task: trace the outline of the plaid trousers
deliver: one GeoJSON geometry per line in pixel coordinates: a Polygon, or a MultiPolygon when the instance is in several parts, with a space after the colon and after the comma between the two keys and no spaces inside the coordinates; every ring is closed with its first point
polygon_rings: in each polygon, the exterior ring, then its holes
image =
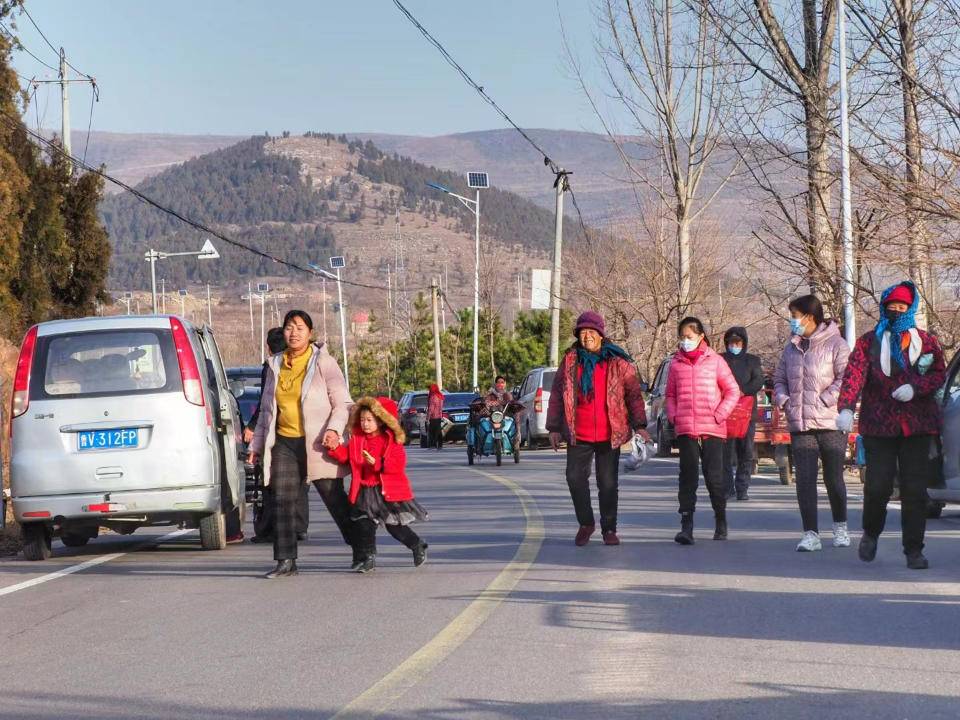
{"type": "Polygon", "coordinates": [[[275,527],[273,548],[275,560],[296,559],[298,547],[297,538],[297,510],[300,497],[306,481],[307,469],[305,438],[292,438],[276,435],[276,443],[272,449],[270,480],[270,485],[273,489],[275,527]]]}

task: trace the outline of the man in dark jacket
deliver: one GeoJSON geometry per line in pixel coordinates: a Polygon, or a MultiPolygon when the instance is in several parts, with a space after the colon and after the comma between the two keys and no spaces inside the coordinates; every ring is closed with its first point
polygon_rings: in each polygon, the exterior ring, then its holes
{"type": "MultiPolygon", "coordinates": [[[[748,336],[745,327],[734,326],[727,330],[724,336],[725,351],[722,355],[728,364],[744,396],[753,397],[763,388],[764,378],[760,358],[747,352],[748,336]]],[[[745,501],[749,499],[748,490],[753,468],[754,456],[755,413],[744,438],[733,438],[726,441],[723,454],[724,476],[728,497],[733,497],[735,492],[737,500],[745,501]]]]}

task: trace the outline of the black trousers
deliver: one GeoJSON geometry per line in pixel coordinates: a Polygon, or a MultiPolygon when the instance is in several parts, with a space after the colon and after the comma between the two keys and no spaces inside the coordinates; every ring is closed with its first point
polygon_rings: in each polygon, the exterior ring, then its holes
{"type": "Polygon", "coordinates": [[[322,479],[314,480],[313,484],[316,488],[333,520],[336,524],[345,542],[349,545],[353,544],[353,529],[349,515],[350,506],[342,477],[335,479],[322,479]]]}
{"type": "Polygon", "coordinates": [[[275,560],[297,559],[297,504],[305,486],[307,469],[305,438],[290,438],[278,435],[271,454],[270,485],[273,489],[275,527],[273,547],[275,560]]]}
{"type": "MultiPolygon", "coordinates": [[[[363,518],[353,522],[355,526],[356,547],[359,553],[366,557],[376,554],[376,534],[379,523],[373,521],[367,518],[363,518]]],[[[421,544],[421,538],[408,526],[403,525],[385,524],[387,532],[400,543],[412,550],[421,544]]]]}
{"type": "Polygon", "coordinates": [[[863,436],[867,464],[864,491],[863,530],[865,534],[877,538],[884,529],[887,511],[887,505],[893,491],[894,480],[899,472],[902,542],[905,553],[918,552],[923,549],[926,522],[927,486],[931,437],[927,434],[907,437],[887,437],[863,436]]]}
{"type": "Polygon", "coordinates": [[[701,467],[713,510],[718,517],[725,518],[726,496],[723,475],[723,449],[726,439],[714,437],[699,438],[682,434],[676,441],[679,451],[679,489],[678,493],[679,509],[680,514],[694,513],[696,505],[701,467]]]}
{"type": "Polygon", "coordinates": [[[602,532],[617,531],[618,481],[620,449],[611,447],[610,442],[592,443],[577,441],[577,443],[568,445],[566,457],[566,478],[573,502],[577,520],[580,525],[596,525],[592,505],[589,480],[591,473],[591,465],[595,464],[596,468],[599,506],[602,532]]]}
{"type": "Polygon", "coordinates": [[[439,418],[435,419],[430,419],[428,422],[428,447],[433,448],[441,449],[443,444],[443,435],[441,429],[442,420],[439,418]]]}
{"type": "Polygon", "coordinates": [[[742,494],[748,491],[753,469],[754,452],[755,420],[751,420],[745,438],[733,438],[725,441],[723,449],[723,469],[726,495],[731,495],[735,490],[737,494],[742,494]]]}
{"type": "Polygon", "coordinates": [[[818,497],[817,493],[818,461],[822,464],[824,484],[828,495],[833,522],[847,522],[847,493],[843,476],[844,463],[848,440],[847,432],[833,430],[813,430],[804,432],[791,433],[791,450],[796,471],[796,492],[804,531],[818,532],[818,497]]]}
{"type": "MultiPolygon", "coordinates": [[[[262,489],[263,496],[261,510],[254,520],[254,531],[256,536],[272,538],[275,531],[275,508],[274,489],[272,485],[262,489]]],[[[296,520],[296,533],[306,533],[309,526],[309,505],[308,486],[304,483],[297,503],[296,520]]]]}

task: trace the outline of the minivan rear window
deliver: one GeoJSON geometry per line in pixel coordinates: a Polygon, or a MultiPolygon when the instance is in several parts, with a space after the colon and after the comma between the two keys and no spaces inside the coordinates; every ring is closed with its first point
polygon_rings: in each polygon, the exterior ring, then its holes
{"type": "Polygon", "coordinates": [[[541,384],[541,388],[546,389],[551,389],[556,373],[556,371],[544,371],[542,375],[541,384]]]}
{"type": "Polygon", "coordinates": [[[179,388],[178,366],[170,332],[161,330],[137,329],[87,332],[57,335],[46,338],[39,348],[37,374],[42,377],[41,394],[51,398],[127,394],[171,390],[179,388]]]}

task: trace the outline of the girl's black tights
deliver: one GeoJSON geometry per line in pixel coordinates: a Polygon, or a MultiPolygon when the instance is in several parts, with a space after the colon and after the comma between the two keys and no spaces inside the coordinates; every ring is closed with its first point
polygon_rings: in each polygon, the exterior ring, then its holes
{"type": "MultiPolygon", "coordinates": [[[[376,534],[378,523],[368,519],[356,520],[357,530],[357,536],[359,548],[362,552],[368,555],[376,553],[376,534]]],[[[421,538],[408,526],[387,524],[386,529],[391,536],[411,550],[421,545],[421,538]]]]}

